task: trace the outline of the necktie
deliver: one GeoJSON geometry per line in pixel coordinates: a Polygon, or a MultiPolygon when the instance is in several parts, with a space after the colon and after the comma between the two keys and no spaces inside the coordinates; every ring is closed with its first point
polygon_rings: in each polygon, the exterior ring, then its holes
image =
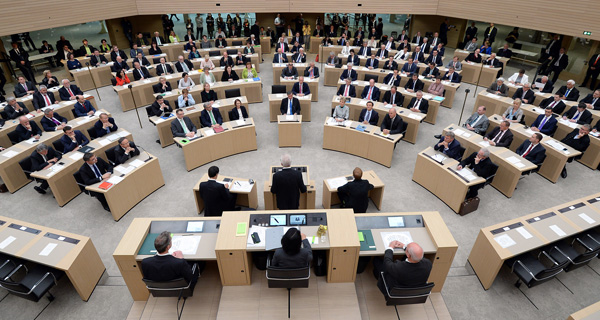
{"type": "Polygon", "coordinates": [[[479,119],[481,116],[479,116],[475,118],[470,124],[472,126],[477,123],[479,119]]]}
{"type": "Polygon", "coordinates": [[[501,139],[503,135],[505,132],[506,131],[501,131],[493,138],[495,139],[492,139],[493,142],[498,143],[501,139]]]}
{"type": "Polygon", "coordinates": [[[186,63],[185,62],[181,62],[182,68],[184,71],[185,72],[189,72],[189,69],[186,63]]]}
{"type": "Polygon", "coordinates": [[[67,87],[67,90],[69,93],[72,98],[74,95],[69,87],[68,89],[67,87]]]}
{"type": "Polygon", "coordinates": [[[167,70],[165,65],[163,63],[162,65],[163,73],[167,73],[167,70]]]}
{"type": "Polygon", "coordinates": [[[370,62],[371,67],[374,67],[374,59],[371,59],[371,64],[370,62]]]}
{"type": "Polygon", "coordinates": [[[282,61],[282,55],[281,54],[277,55],[279,56],[278,59],[280,64],[282,61]]]}
{"type": "Polygon", "coordinates": [[[95,163],[92,167],[93,170],[97,178],[99,179],[103,176],[102,175],[99,170],[97,166],[96,165],[95,163]]]}
{"type": "Polygon", "coordinates": [[[156,37],[157,42],[157,46],[158,44],[160,47],[161,44],[160,37],[156,37]]]}
{"type": "Polygon", "coordinates": [[[392,85],[393,81],[394,81],[394,77],[392,77],[394,76],[390,77],[390,79],[388,83],[388,85],[392,85]]]}
{"type": "Polygon", "coordinates": [[[555,66],[559,66],[559,62],[562,56],[562,54],[560,54],[555,64],[555,66]]]}
{"type": "Polygon", "coordinates": [[[85,111],[87,112],[88,111],[86,106],[85,103],[85,102],[82,104],[81,104],[85,111]]]}
{"type": "Polygon", "coordinates": [[[565,93],[564,97],[567,97],[571,90],[572,89],[567,89],[565,93]]]}
{"type": "Polygon", "coordinates": [[[185,134],[189,133],[189,131],[183,119],[179,119],[180,124],[182,127],[185,134]]]}
{"type": "Polygon", "coordinates": [[[50,99],[49,99],[48,95],[44,94],[45,102],[46,100],[46,105],[49,106],[51,105],[50,99]]]}
{"type": "Polygon", "coordinates": [[[293,114],[292,109],[292,101],[290,98],[288,101],[288,114],[291,115],[293,114]]]}
{"type": "Polygon", "coordinates": [[[572,119],[575,120],[577,120],[580,115],[580,113],[578,110],[575,115],[574,115],[572,119]]]}
{"type": "Polygon", "coordinates": [[[395,103],[395,94],[391,94],[392,98],[391,103],[393,106],[395,103]]]}
{"type": "Polygon", "coordinates": [[[284,43],[281,43],[281,49],[283,53],[284,51],[284,43]]]}
{"type": "Polygon", "coordinates": [[[419,61],[418,57],[419,53],[415,53],[415,58],[412,60],[416,61],[419,61]]]}
{"type": "Polygon", "coordinates": [[[302,88],[303,90],[303,84],[299,84],[299,88],[300,92],[298,93],[302,94],[303,92],[302,88]]]}
{"type": "Polygon", "coordinates": [[[554,100],[550,106],[551,108],[555,108],[553,107],[558,103],[555,101],[554,100]]]}
{"type": "Polygon", "coordinates": [[[138,69],[138,71],[140,75],[141,79],[144,79],[144,75],[141,69],[138,69]]]}
{"type": "Polygon", "coordinates": [[[415,89],[417,81],[413,81],[413,92],[415,89]]]}
{"type": "Polygon", "coordinates": [[[298,63],[300,63],[302,57],[299,53],[297,60],[298,63]]]}
{"type": "Polygon", "coordinates": [[[499,85],[497,85],[497,91],[502,91],[500,90],[501,86],[499,85]]]}
{"type": "Polygon", "coordinates": [[[600,59],[600,55],[597,55],[597,57],[593,65],[594,66],[596,66],[598,62],[600,59]]]}
{"type": "Polygon", "coordinates": [[[367,111],[366,118],[365,116],[365,121],[369,122],[371,114],[371,111],[369,111],[371,110],[367,111]]]}
{"type": "Polygon", "coordinates": [[[29,91],[28,90],[26,83],[22,84],[22,85],[25,90],[25,91],[29,91]]]}
{"type": "Polygon", "coordinates": [[[419,108],[420,106],[421,99],[418,99],[414,107],[415,109],[420,110],[419,108]]]}
{"type": "Polygon", "coordinates": [[[56,125],[58,125],[56,126],[60,125],[60,123],[57,119],[53,118],[49,119],[56,125]]]}
{"type": "Polygon", "coordinates": [[[530,153],[533,148],[533,146],[535,145],[531,144],[530,145],[526,151],[524,151],[526,152],[522,154],[522,158],[523,156],[524,158],[530,153]]]}
{"type": "Polygon", "coordinates": [[[548,118],[549,117],[545,117],[539,126],[538,129],[542,129],[546,122],[548,118]]]}
{"type": "Polygon", "coordinates": [[[310,77],[314,77],[314,69],[311,69],[310,72],[310,77]]]}
{"type": "Polygon", "coordinates": [[[594,105],[595,105],[596,102],[598,98],[594,98],[591,104],[594,105]]]}
{"type": "Polygon", "coordinates": [[[522,100],[525,98],[526,92],[527,91],[523,91],[522,100]]]}
{"type": "Polygon", "coordinates": [[[46,161],[47,163],[47,159],[45,155],[41,155],[45,163],[46,161]]]}
{"type": "Polygon", "coordinates": [[[371,99],[371,95],[373,90],[373,87],[370,87],[369,92],[368,90],[367,100],[370,100],[371,99]]]}
{"type": "Polygon", "coordinates": [[[347,84],[345,87],[344,96],[348,96],[349,87],[347,84]]]}

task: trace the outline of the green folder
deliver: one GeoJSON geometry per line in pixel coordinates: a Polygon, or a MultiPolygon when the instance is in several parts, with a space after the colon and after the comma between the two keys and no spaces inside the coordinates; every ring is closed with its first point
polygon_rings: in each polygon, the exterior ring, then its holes
{"type": "Polygon", "coordinates": [[[376,250],[376,246],[374,241],[373,238],[371,230],[358,230],[359,239],[360,243],[360,251],[372,251],[376,250]]]}
{"type": "Polygon", "coordinates": [[[154,255],[157,253],[155,248],[154,246],[154,242],[156,238],[159,234],[157,233],[149,233],[143,243],[138,253],[138,255],[154,255]]]}
{"type": "Polygon", "coordinates": [[[239,222],[238,224],[237,222],[236,236],[244,236],[246,233],[247,223],[245,222],[239,222]]]}

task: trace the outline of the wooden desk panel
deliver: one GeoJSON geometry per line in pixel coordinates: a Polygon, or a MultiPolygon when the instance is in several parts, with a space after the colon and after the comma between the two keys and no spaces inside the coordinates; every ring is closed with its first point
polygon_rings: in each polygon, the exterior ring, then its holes
{"type": "MultiPolygon", "coordinates": [[[[383,194],[385,186],[384,184],[372,169],[368,171],[363,172],[362,180],[368,180],[374,187],[374,189],[370,190],[368,196],[379,211],[381,208],[383,198],[383,194]]],[[[332,188],[327,181],[331,179],[324,179],[323,182],[323,187],[322,204],[325,209],[330,209],[332,205],[335,205],[341,203],[337,194],[337,188],[332,188]]],[[[344,178],[352,176],[350,175],[348,176],[344,176],[344,178]]]]}

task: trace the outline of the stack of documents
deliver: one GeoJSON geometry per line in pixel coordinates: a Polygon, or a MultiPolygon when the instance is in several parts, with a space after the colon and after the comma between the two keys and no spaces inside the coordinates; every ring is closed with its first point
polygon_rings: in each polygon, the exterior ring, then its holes
{"type": "Polygon", "coordinates": [[[347,184],[348,180],[344,177],[340,177],[336,178],[333,178],[327,179],[327,182],[331,189],[336,189],[346,184],[347,184]]]}
{"type": "Polygon", "coordinates": [[[134,167],[137,168],[143,165],[144,163],[144,161],[137,159],[133,160],[133,161],[129,163],[129,165],[134,167]]]}
{"type": "Polygon", "coordinates": [[[411,235],[409,231],[403,231],[399,232],[381,232],[381,234],[382,240],[384,245],[387,246],[394,240],[399,241],[406,245],[412,242],[413,242],[412,236],[411,235]]]}
{"type": "Polygon", "coordinates": [[[231,191],[238,192],[249,192],[251,191],[254,184],[250,184],[248,181],[244,181],[236,180],[232,186],[231,189],[231,191]]]}
{"type": "Polygon", "coordinates": [[[514,156],[512,156],[505,159],[510,163],[513,164],[519,168],[521,168],[525,166],[518,157],[514,156]]]}

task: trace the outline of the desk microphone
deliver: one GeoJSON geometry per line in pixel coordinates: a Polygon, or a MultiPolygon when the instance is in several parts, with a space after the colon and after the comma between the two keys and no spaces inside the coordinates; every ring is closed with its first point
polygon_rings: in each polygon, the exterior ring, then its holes
{"type": "Polygon", "coordinates": [[[145,152],[148,157],[145,161],[144,159],[144,162],[148,162],[150,160],[154,158],[141,146],[139,145],[135,145],[140,148],[145,152]]]}

